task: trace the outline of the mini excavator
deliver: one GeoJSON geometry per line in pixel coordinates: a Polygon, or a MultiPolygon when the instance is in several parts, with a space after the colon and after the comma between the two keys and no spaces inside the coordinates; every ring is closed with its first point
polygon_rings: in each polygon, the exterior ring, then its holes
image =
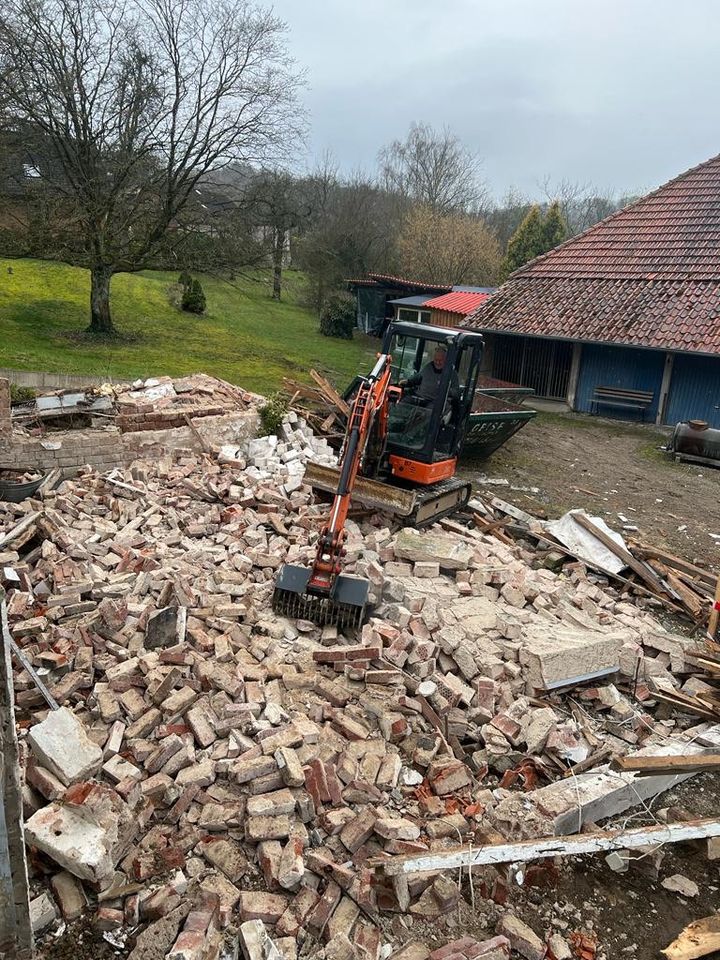
{"type": "Polygon", "coordinates": [[[273,609],[280,614],[344,628],[358,628],[364,622],[370,581],[342,573],[346,521],[351,501],[401,516],[409,526],[421,527],[461,509],[471,497],[471,484],[454,476],[473,403],[484,345],[480,333],[410,322],[390,323],[372,373],[356,378],[345,396],[351,408],[337,469],[308,463],[306,482],[333,495],[329,516],[318,541],[315,559],[310,568],[287,564],[281,568],[274,590],[273,609]]]}

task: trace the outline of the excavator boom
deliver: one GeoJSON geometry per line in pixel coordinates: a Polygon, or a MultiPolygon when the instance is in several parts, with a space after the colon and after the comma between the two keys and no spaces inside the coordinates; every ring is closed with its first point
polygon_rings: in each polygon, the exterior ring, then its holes
{"type": "Polygon", "coordinates": [[[346,534],[345,525],[355,485],[371,433],[374,429],[381,443],[387,432],[387,409],[392,360],[388,354],[381,354],[372,372],[362,379],[350,413],[346,435],[339,459],[339,476],[328,520],[320,535],[313,564],[310,569],[290,564],[283,565],[276,583],[273,598],[273,610],[284,615],[310,620],[323,625],[332,624],[342,627],[359,627],[364,619],[370,581],[341,573],[346,534]]]}

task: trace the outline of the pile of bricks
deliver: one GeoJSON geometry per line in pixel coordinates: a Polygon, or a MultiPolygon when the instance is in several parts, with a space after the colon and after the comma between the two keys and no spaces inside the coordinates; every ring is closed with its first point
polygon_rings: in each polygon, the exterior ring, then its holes
{"type": "MultiPolygon", "coordinates": [[[[423,532],[396,529],[378,515],[348,523],[347,571],[370,579],[374,610],[358,637],[278,617],[270,610],[274,579],[282,562],[310,563],[325,510],[302,482],[302,464],[311,456],[331,461],[332,455],[293,413],[277,437],[225,446],[218,457],[183,451],[104,476],[88,469],[32,502],[0,505],[0,570],[12,634],[61,706],[49,711],[31,678],[19,669],[15,678],[17,715],[23,739],[26,830],[37,880],[48,876],[50,888],[33,905],[38,929],[90,913],[97,929],[134,959],[213,960],[227,941],[241,944],[247,960],[295,960],[297,953],[335,960],[425,959],[430,953],[386,921],[397,914],[434,922],[461,906],[467,893],[454,877],[421,875],[381,882],[372,868],[377,859],[508,837],[539,835],[578,815],[580,773],[571,792],[562,776],[569,768],[588,769],[599,750],[621,754],[676,738],[678,750],[700,734],[654,718],[653,692],[675,680],[688,641],[666,631],[651,614],[591,582],[580,564],[560,574],[532,567],[532,556],[455,522],[423,532]],[[585,679],[572,693],[584,709],[570,709],[560,687],[585,679]]],[[[485,940],[458,939],[430,959],[543,955],[548,942],[521,925],[498,896],[491,900],[494,924],[485,940]]],[[[593,780],[594,802],[605,787],[593,780]]]]}

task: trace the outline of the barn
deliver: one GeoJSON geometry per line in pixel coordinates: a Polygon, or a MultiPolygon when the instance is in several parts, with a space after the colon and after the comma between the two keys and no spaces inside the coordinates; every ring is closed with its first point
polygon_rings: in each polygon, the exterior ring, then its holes
{"type": "Polygon", "coordinates": [[[533,388],[538,396],[563,402],[572,410],[665,424],[696,418],[720,428],[720,155],[692,169],[515,272],[495,294],[482,303],[462,324],[484,331],[486,338],[486,374],[533,388]]]}

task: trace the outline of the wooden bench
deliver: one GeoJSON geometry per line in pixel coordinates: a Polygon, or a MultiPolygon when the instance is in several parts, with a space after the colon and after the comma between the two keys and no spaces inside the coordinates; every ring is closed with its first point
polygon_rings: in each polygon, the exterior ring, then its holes
{"type": "Polygon", "coordinates": [[[593,408],[596,414],[598,406],[609,406],[632,409],[641,411],[644,420],[646,411],[652,404],[654,397],[654,391],[642,391],[603,386],[596,386],[591,401],[591,412],[593,408]]]}

